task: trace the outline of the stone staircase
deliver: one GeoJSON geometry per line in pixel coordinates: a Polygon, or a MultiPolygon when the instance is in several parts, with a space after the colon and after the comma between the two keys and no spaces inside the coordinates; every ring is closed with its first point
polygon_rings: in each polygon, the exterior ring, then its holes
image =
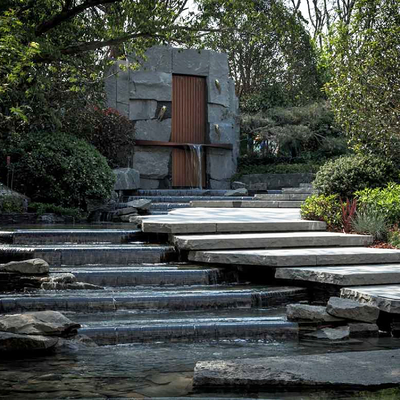
{"type": "Polygon", "coordinates": [[[236,270],[198,265],[179,261],[180,255],[171,244],[152,244],[146,241],[147,237],[138,230],[104,229],[47,229],[43,230],[18,230],[14,232],[4,232],[1,236],[6,243],[0,246],[0,262],[26,258],[42,258],[50,264],[52,274],[69,272],[74,274],[79,281],[102,286],[103,290],[33,290],[28,293],[6,293],[0,297],[0,313],[15,313],[42,310],[52,310],[65,312],[74,320],[82,324],[81,332],[101,345],[166,341],[193,341],[235,339],[279,340],[296,339],[298,334],[297,324],[285,320],[283,305],[308,299],[307,289],[285,285],[254,285],[242,279],[236,270]]]}

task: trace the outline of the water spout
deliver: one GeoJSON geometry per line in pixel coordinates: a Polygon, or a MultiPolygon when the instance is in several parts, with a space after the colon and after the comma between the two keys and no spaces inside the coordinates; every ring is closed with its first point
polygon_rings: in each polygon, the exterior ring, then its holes
{"type": "MultiPolygon", "coordinates": [[[[203,172],[202,169],[202,145],[200,144],[189,144],[190,156],[191,164],[194,173],[193,176],[197,176],[197,185],[200,190],[203,188],[202,179],[203,172]]],[[[192,185],[196,187],[196,184],[192,185]]]]}

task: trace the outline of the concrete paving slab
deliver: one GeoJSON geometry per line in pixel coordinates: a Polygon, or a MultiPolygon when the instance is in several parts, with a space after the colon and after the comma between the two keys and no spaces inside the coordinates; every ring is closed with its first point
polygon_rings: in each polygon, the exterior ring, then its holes
{"type": "Polygon", "coordinates": [[[400,263],[400,250],[353,247],[344,248],[315,248],[293,249],[269,250],[237,250],[191,251],[189,254],[189,260],[198,262],[228,264],[239,265],[251,265],[277,268],[282,267],[310,266],[359,264],[364,263],[368,264],[381,263],[400,263]]]}
{"type": "Polygon", "coordinates": [[[340,296],[343,298],[355,300],[364,303],[373,305],[386,312],[396,314],[400,314],[400,285],[377,285],[375,286],[371,286],[343,288],[341,289],[340,296]]]}
{"type": "Polygon", "coordinates": [[[332,353],[317,355],[309,355],[277,357],[268,357],[256,359],[245,359],[233,361],[201,361],[196,364],[193,383],[195,387],[240,387],[264,389],[269,389],[275,387],[314,389],[320,387],[336,388],[371,389],[400,385],[400,350],[387,350],[356,352],[332,353]]]}
{"type": "Polygon", "coordinates": [[[372,265],[360,265],[338,266],[319,267],[281,268],[276,271],[275,277],[281,279],[312,282],[342,286],[382,285],[387,284],[400,283],[400,264],[376,264],[372,265]]]}
{"type": "Polygon", "coordinates": [[[313,247],[334,246],[367,246],[373,242],[372,236],[362,235],[351,235],[339,233],[325,232],[317,232],[300,232],[256,233],[204,235],[184,235],[174,236],[173,241],[178,248],[185,250],[202,250],[225,249],[242,249],[265,248],[313,247]]]}

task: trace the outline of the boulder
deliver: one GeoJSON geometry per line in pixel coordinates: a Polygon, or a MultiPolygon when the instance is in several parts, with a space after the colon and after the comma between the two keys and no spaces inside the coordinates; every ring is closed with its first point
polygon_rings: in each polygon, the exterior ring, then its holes
{"type": "Polygon", "coordinates": [[[12,261],[8,263],[4,264],[0,264],[0,272],[6,272],[27,275],[34,275],[49,274],[49,264],[45,261],[36,257],[35,259],[31,259],[22,261],[12,261]]]}
{"type": "Polygon", "coordinates": [[[127,206],[137,208],[135,209],[142,210],[147,210],[150,208],[152,201],[147,199],[136,199],[138,200],[133,200],[127,203],[127,206]]]}
{"type": "Polygon", "coordinates": [[[113,170],[116,180],[114,186],[114,191],[134,190],[140,188],[140,175],[138,171],[132,168],[121,168],[117,169],[113,170]]]}
{"type": "Polygon", "coordinates": [[[21,335],[32,335],[55,336],[68,336],[75,335],[80,325],[73,322],[59,312],[55,311],[42,311],[38,312],[33,312],[21,314],[7,315],[0,317],[0,331],[10,333],[21,335]]]}
{"type": "Polygon", "coordinates": [[[226,191],[224,194],[224,196],[247,196],[248,194],[248,192],[246,188],[238,188],[238,189],[226,191]]]}
{"type": "Polygon", "coordinates": [[[377,307],[367,304],[363,304],[353,300],[346,299],[335,297],[331,297],[328,302],[326,309],[329,314],[336,317],[341,318],[364,322],[373,323],[378,319],[379,314],[379,310],[377,307]]]}
{"type": "Polygon", "coordinates": [[[350,337],[352,338],[369,337],[378,337],[379,335],[379,329],[377,325],[376,324],[362,323],[350,323],[348,324],[350,331],[350,337]]]}
{"type": "Polygon", "coordinates": [[[133,215],[137,215],[137,209],[133,207],[124,207],[126,208],[122,208],[115,211],[114,214],[116,216],[133,215]]]}
{"type": "Polygon", "coordinates": [[[301,304],[291,304],[287,306],[287,319],[290,321],[300,322],[298,321],[319,323],[326,322],[339,322],[344,320],[330,315],[326,312],[326,308],[323,306],[316,306],[301,304]]]}
{"type": "Polygon", "coordinates": [[[0,353],[15,353],[38,352],[48,350],[54,348],[57,344],[59,339],[56,337],[49,337],[34,335],[24,335],[2,332],[0,332],[0,353]]]}
{"type": "Polygon", "coordinates": [[[329,340],[341,340],[348,339],[350,334],[350,328],[347,326],[338,326],[340,327],[330,328],[326,328],[315,331],[317,332],[308,333],[304,335],[305,337],[310,338],[329,340]]]}
{"type": "Polygon", "coordinates": [[[243,189],[241,188],[247,189],[247,185],[245,183],[238,181],[234,181],[231,185],[231,186],[233,190],[239,189],[243,189]]]}
{"type": "Polygon", "coordinates": [[[7,200],[7,202],[10,202],[10,199],[14,204],[18,204],[20,206],[21,210],[26,212],[28,208],[28,204],[30,199],[26,196],[9,188],[5,185],[1,183],[0,184],[0,210],[3,200],[7,200]]]}

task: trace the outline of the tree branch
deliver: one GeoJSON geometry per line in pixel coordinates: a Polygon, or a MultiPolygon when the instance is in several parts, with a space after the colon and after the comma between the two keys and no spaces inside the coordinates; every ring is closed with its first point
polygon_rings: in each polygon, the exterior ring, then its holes
{"type": "Polygon", "coordinates": [[[57,14],[50,19],[39,24],[34,34],[38,37],[64,22],[74,17],[85,10],[92,7],[103,4],[110,3],[117,3],[123,0],[86,0],[85,2],[74,7],[70,9],[64,9],[58,14],[57,14]]]}

